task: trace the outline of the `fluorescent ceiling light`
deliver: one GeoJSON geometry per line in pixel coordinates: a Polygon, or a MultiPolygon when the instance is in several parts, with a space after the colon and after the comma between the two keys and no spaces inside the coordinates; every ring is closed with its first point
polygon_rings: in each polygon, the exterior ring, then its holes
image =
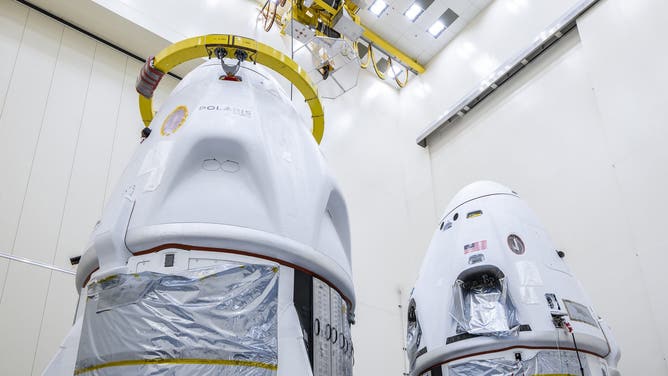
{"type": "Polygon", "coordinates": [[[403,14],[412,22],[414,22],[426,10],[431,6],[434,0],[414,0],[412,4],[403,14]]]}
{"type": "Polygon", "coordinates": [[[414,21],[424,10],[421,6],[416,3],[413,3],[404,14],[410,21],[414,21]]]}
{"type": "Polygon", "coordinates": [[[373,4],[369,7],[369,11],[375,15],[379,17],[385,10],[388,6],[388,5],[385,1],[381,0],[375,0],[373,4]]]}
{"type": "Polygon", "coordinates": [[[439,19],[439,20],[435,21],[428,29],[427,31],[435,38],[436,38],[444,31],[446,27],[444,23],[439,19]]]}
{"type": "Polygon", "coordinates": [[[445,29],[449,27],[458,19],[459,15],[452,10],[453,9],[448,8],[429,28],[427,31],[435,38],[438,38],[445,29]]]}

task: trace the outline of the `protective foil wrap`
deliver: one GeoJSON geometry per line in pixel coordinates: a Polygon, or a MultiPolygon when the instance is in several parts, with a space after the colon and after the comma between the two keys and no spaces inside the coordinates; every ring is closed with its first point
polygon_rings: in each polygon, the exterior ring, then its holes
{"type": "Polygon", "coordinates": [[[553,374],[576,375],[581,375],[580,364],[581,361],[584,372],[584,375],[590,375],[588,365],[585,358],[586,354],[580,353],[580,362],[577,355],[574,351],[539,351],[534,357],[523,362],[523,365],[526,370],[526,375],[548,375],[553,374]]]}
{"type": "Polygon", "coordinates": [[[523,366],[521,362],[499,359],[493,359],[489,360],[475,360],[460,364],[450,367],[449,372],[449,376],[520,376],[524,376],[523,370],[523,366]]]}
{"type": "Polygon", "coordinates": [[[452,303],[450,314],[457,322],[459,331],[477,335],[496,336],[504,336],[515,335],[519,326],[516,311],[507,293],[507,285],[504,277],[491,284],[480,284],[468,285],[459,280],[455,283],[452,303]]]}
{"type": "MultiPolygon", "coordinates": [[[[517,361],[502,359],[486,359],[474,360],[449,367],[449,376],[532,376],[555,375],[581,375],[580,364],[574,351],[560,351],[552,350],[550,351],[540,351],[534,357],[524,361],[517,361]]],[[[589,369],[583,357],[582,364],[585,375],[589,375],[589,369]]]]}
{"type": "Polygon", "coordinates": [[[278,266],[257,264],[243,264],[228,262],[203,269],[184,271],[173,274],[146,272],[134,274],[120,274],[92,283],[89,287],[75,374],[98,375],[230,375],[265,376],[276,374],[278,358],[277,342],[278,266]]]}
{"type": "Polygon", "coordinates": [[[409,321],[407,331],[407,343],[406,350],[410,365],[410,370],[414,369],[415,363],[417,357],[418,349],[420,344],[422,333],[420,326],[419,321],[415,320],[416,321],[409,321]]]}

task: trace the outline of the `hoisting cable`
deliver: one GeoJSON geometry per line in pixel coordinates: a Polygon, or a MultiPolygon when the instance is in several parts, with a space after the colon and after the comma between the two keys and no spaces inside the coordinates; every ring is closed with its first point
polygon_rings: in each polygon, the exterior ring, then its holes
{"type": "Polygon", "coordinates": [[[374,58],[372,45],[371,43],[368,45],[369,49],[369,57],[371,60],[371,62],[375,72],[380,79],[384,80],[385,78],[385,74],[382,72],[380,72],[377,66],[376,62],[374,58]]]}
{"type": "Polygon", "coordinates": [[[265,18],[264,25],[264,29],[266,32],[270,31],[274,23],[276,15],[277,8],[278,6],[278,2],[274,2],[270,0],[267,0],[265,4],[259,13],[265,18]],[[271,8],[273,4],[273,12],[271,8]]]}

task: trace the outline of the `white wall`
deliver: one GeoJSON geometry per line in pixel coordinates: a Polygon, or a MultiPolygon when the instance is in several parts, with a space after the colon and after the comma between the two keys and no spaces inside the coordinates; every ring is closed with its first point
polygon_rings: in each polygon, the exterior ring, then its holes
{"type": "MultiPolygon", "coordinates": [[[[0,251],[69,269],[69,257],[79,255],[100,213],[110,186],[117,178],[138,141],[141,127],[134,84],[140,63],[13,1],[0,0],[0,157],[3,170],[0,194],[0,251]]],[[[77,296],[72,275],[6,259],[0,259],[0,375],[21,375],[40,374],[71,325],[77,296]]],[[[164,86],[165,91],[175,85],[175,80],[168,78],[164,86]]]]}
{"type": "Polygon", "coordinates": [[[668,243],[661,235],[667,222],[663,214],[668,207],[664,192],[668,191],[668,151],[665,147],[668,131],[668,95],[665,89],[668,84],[668,52],[655,42],[668,39],[668,1],[633,1],[607,0],[581,19],[579,23],[588,74],[603,125],[603,142],[608,153],[608,163],[615,179],[610,191],[615,192],[621,207],[617,217],[623,233],[631,242],[623,250],[637,274],[630,278],[624,291],[627,295],[638,294],[646,303],[632,309],[611,309],[609,314],[617,319],[617,332],[624,331],[629,369],[644,360],[644,351],[655,357],[645,374],[668,374],[668,324],[665,319],[668,307],[662,287],[668,285],[668,276],[660,266],[668,261],[665,250],[668,243]],[[643,327],[649,327],[653,338],[660,340],[655,348],[641,348],[636,347],[636,337],[630,333],[636,325],[628,325],[637,317],[649,317],[641,321],[643,327]],[[662,365],[655,364],[662,358],[662,365]]]}
{"type": "MultiPolygon", "coordinates": [[[[666,92],[668,53],[655,42],[666,39],[666,2],[604,0],[578,21],[579,30],[573,33],[453,126],[428,138],[432,181],[436,207],[442,210],[456,191],[464,185],[479,179],[497,180],[517,190],[539,215],[559,248],[567,252],[567,260],[593,299],[599,314],[609,321],[622,348],[622,374],[668,375],[668,324],[664,319],[666,308],[664,285],[668,285],[668,279],[661,266],[668,260],[665,252],[666,242],[660,235],[666,223],[663,213],[668,204],[662,193],[668,191],[667,152],[665,146],[668,96],[666,92]]],[[[444,76],[455,73],[472,77],[479,56],[467,61],[460,58],[463,48],[459,43],[468,38],[478,51],[481,43],[494,43],[493,32],[498,25],[516,25],[531,19],[503,11],[518,2],[497,0],[481,17],[475,25],[441,53],[418,84],[407,89],[401,96],[428,93],[423,118],[413,136],[433,119],[435,108],[445,110],[465,93],[450,89],[445,85],[465,81],[454,77],[449,83],[444,76]]],[[[511,27],[499,39],[508,36],[511,42],[499,44],[511,47],[515,28],[511,27]]],[[[409,106],[418,104],[409,100],[409,106]]]]}

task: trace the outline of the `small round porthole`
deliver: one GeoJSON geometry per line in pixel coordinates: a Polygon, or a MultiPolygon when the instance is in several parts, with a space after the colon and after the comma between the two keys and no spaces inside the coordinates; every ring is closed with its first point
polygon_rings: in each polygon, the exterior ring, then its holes
{"type": "Polygon", "coordinates": [[[456,221],[457,220],[459,216],[458,217],[458,213],[455,213],[453,217],[453,220],[456,221]]]}
{"type": "Polygon", "coordinates": [[[514,234],[510,234],[507,239],[507,243],[511,251],[516,254],[521,255],[525,253],[525,245],[520,237],[514,234]]]}

